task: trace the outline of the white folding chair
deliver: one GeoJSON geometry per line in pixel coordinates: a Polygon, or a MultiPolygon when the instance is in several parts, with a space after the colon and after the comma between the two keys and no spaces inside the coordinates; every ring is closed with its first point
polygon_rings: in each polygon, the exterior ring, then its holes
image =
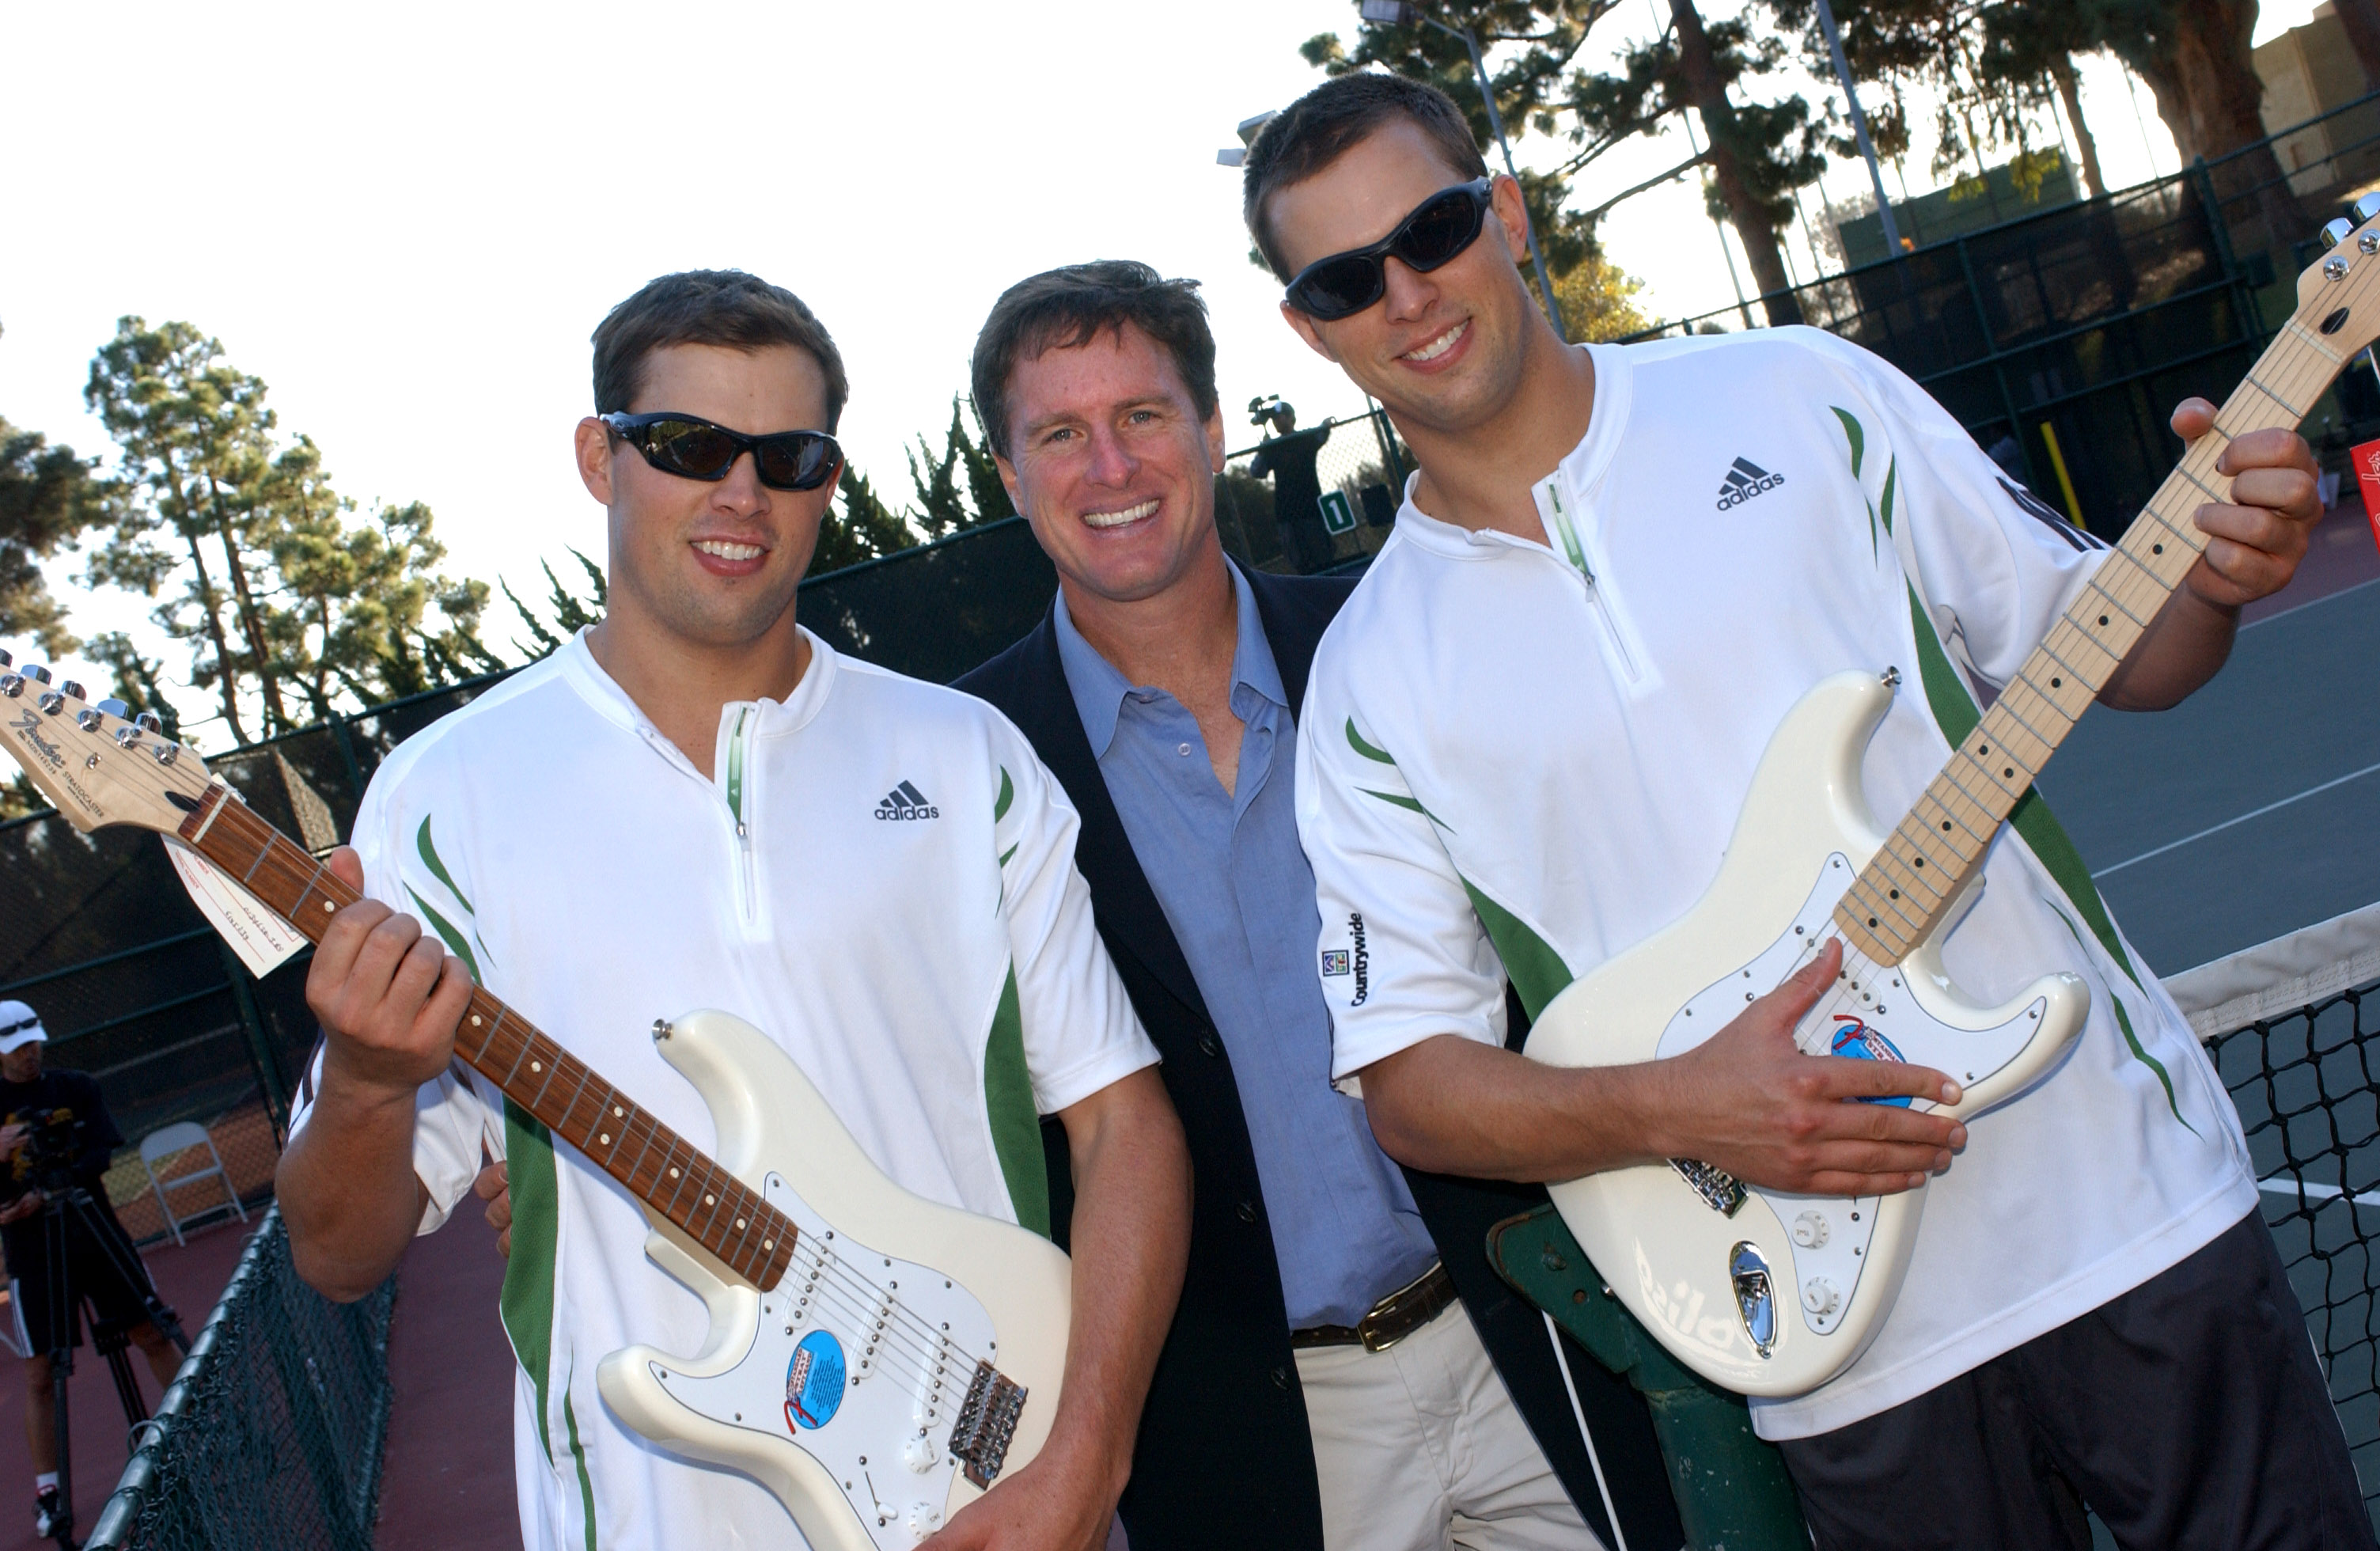
{"type": "Polygon", "coordinates": [[[168,1202],[168,1192],[212,1178],[220,1179],[229,1209],[244,1223],[249,1220],[207,1129],[199,1122],[186,1121],[164,1127],[142,1138],[139,1153],[167,1227],[177,1246],[185,1243],[182,1229],[184,1218],[178,1218],[168,1202]],[[168,1179],[161,1178],[158,1171],[161,1162],[188,1149],[203,1145],[212,1160],[211,1167],[168,1179]]]}

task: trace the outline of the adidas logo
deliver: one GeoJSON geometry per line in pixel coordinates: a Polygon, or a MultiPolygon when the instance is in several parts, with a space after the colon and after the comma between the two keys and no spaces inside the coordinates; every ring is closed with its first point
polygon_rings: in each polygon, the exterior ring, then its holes
{"type": "Polygon", "coordinates": [[[1734,460],[1718,492],[1716,509],[1724,511],[1784,483],[1784,476],[1767,472],[1744,458],[1738,455],[1734,460]]]}
{"type": "Polygon", "coordinates": [[[939,808],[931,804],[909,781],[904,780],[880,802],[874,814],[877,820],[910,821],[930,819],[939,818],[939,808]]]}

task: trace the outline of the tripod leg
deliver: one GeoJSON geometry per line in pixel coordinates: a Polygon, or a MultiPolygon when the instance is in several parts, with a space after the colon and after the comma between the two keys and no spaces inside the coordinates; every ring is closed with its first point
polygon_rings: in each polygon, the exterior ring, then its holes
{"type": "Polygon", "coordinates": [[[149,1419],[150,1414],[128,1357],[129,1335],[123,1326],[114,1321],[103,1322],[94,1320],[91,1327],[94,1348],[107,1362],[126,1418],[128,1428],[149,1419]]]}
{"type": "Polygon", "coordinates": [[[58,1489],[58,1510],[51,1531],[61,1551],[75,1551],[68,1391],[77,1333],[78,1305],[68,1256],[67,1202],[64,1197],[50,1196],[43,1203],[44,1236],[48,1263],[44,1276],[50,1294],[48,1315],[52,1380],[54,1388],[54,1426],[58,1489]]]}
{"type": "Polygon", "coordinates": [[[138,1291],[148,1318],[187,1356],[191,1344],[173,1309],[162,1301],[137,1252],[110,1229],[107,1219],[102,1218],[87,1190],[78,1187],[67,1193],[67,1202],[90,1239],[100,1246],[124,1281],[138,1291]]]}

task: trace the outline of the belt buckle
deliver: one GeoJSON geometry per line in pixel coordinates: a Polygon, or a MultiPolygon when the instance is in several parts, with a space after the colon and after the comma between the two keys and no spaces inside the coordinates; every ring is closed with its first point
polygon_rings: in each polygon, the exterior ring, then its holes
{"type": "Polygon", "coordinates": [[[1427,1300],[1430,1282],[1444,1275],[1442,1264],[1436,1263],[1412,1282],[1382,1298],[1356,1325],[1356,1333],[1366,1351],[1375,1353],[1390,1350],[1426,1323],[1425,1317],[1414,1317],[1389,1334],[1382,1329],[1403,1314],[1415,1303],[1427,1300]]]}

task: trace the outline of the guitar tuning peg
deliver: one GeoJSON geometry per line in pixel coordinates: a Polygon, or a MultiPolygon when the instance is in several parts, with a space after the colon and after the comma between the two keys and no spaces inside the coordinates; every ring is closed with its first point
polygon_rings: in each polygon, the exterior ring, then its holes
{"type": "Polygon", "coordinates": [[[2321,235],[2326,246],[2337,246],[2353,230],[2353,224],[2341,217],[2325,224],[2322,229],[2321,235]]]}
{"type": "Polygon", "coordinates": [[[108,716],[120,720],[128,719],[130,708],[121,698],[109,697],[97,701],[95,709],[108,716]]]}
{"type": "Polygon", "coordinates": [[[21,671],[21,677],[46,685],[52,682],[52,674],[45,666],[36,663],[29,663],[21,671]]]}
{"type": "Polygon", "coordinates": [[[154,734],[162,734],[162,720],[152,711],[142,710],[132,719],[136,726],[143,732],[154,734]]]}
{"type": "Polygon", "coordinates": [[[61,694],[75,699],[83,699],[87,697],[85,687],[76,681],[68,680],[58,686],[61,694]]]}
{"type": "Polygon", "coordinates": [[[2363,194],[2353,202],[2351,209],[2355,221],[2360,224],[2370,220],[2375,215],[2380,215],[2380,192],[2363,194]]]}

